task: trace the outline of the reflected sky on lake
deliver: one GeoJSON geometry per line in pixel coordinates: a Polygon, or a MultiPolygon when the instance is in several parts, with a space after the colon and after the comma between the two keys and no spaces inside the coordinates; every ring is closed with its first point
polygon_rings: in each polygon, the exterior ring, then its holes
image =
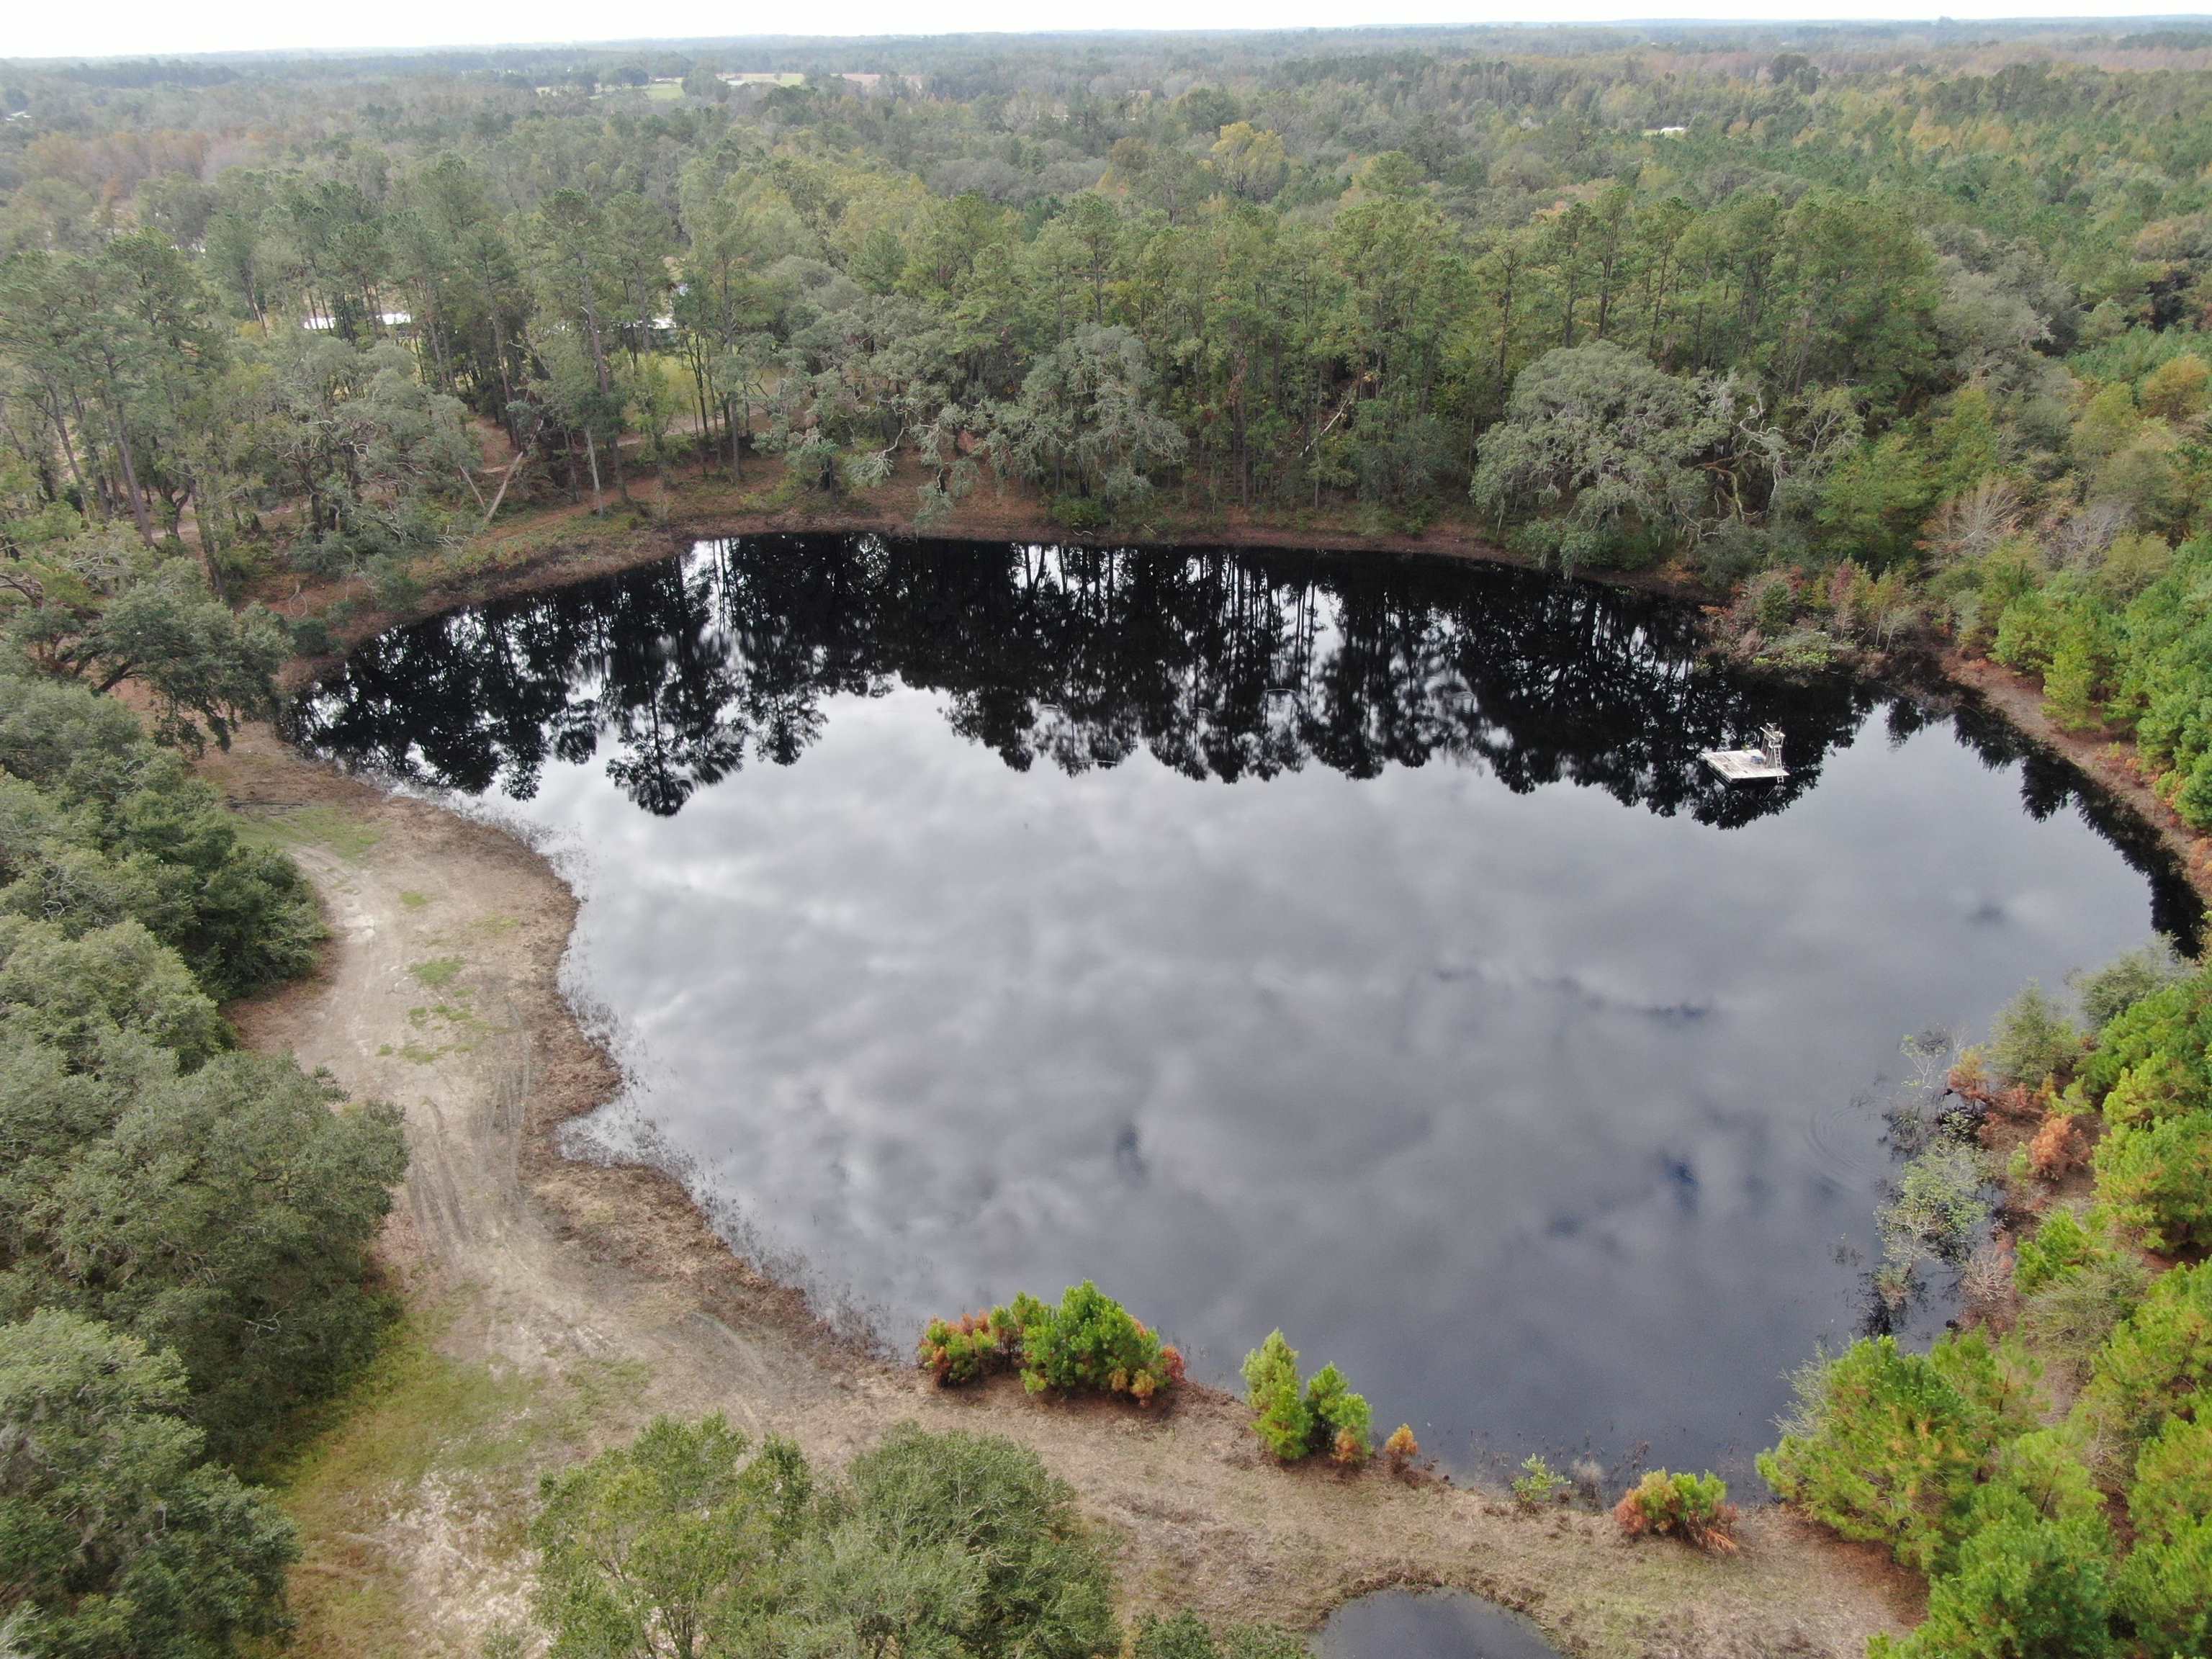
{"type": "MultiPolygon", "coordinates": [[[[1200,742],[1166,728],[1250,641],[1142,609],[1146,556],[1123,554],[1087,629],[1056,621],[1052,648],[1017,647],[1003,609],[963,586],[1018,582],[1003,548],[888,550],[797,542],[739,544],[741,559],[833,568],[832,600],[762,609],[763,573],[728,574],[726,548],[697,555],[657,599],[635,577],[390,638],[312,707],[304,735],[331,752],[512,797],[504,809],[552,832],[583,886],[571,986],[613,1013],[634,1086],[592,1128],[616,1147],[653,1138],[763,1247],[859,1298],[903,1343],[920,1318],[1091,1277],[1185,1345],[1214,1380],[1278,1324],[1313,1364],[1334,1358],[1373,1400],[1379,1432],[1401,1419],[1452,1462],[1544,1449],[1733,1467],[1767,1440],[1791,1367],[1866,1316],[1873,1208],[1891,1174],[1877,1098],[1903,1034],[1936,1023],[1977,1028],[2024,979],[2057,981],[2148,936],[2155,884],[1999,738],[1849,690],[1785,694],[1688,668],[1680,623],[1655,602],[1574,588],[1596,632],[1561,631],[1559,583],[1435,564],[1231,562],[1266,596],[1316,621],[1288,672],[1282,629],[1255,621],[1268,684],[1243,729],[1213,702],[1200,742]],[[1725,741],[1780,718],[1801,775],[1760,806],[1700,778],[1688,741],[1725,741]],[[1580,637],[1605,640],[1618,701],[1585,695],[1563,721],[1544,682],[1580,637]],[[1300,725],[1345,672],[1352,612],[1406,622],[1355,678],[1388,713],[1352,694],[1300,725]],[[1429,735],[1342,766],[1310,734],[1411,721],[1429,735]],[[1188,756],[1270,732],[1275,763],[1231,781],[1188,756]],[[658,651],[669,672],[619,695],[613,670],[658,651]],[[780,656],[815,668],[762,694],[758,665],[780,656]],[[682,725],[684,789],[640,777],[667,761],[682,725]],[[1189,672],[1162,692],[1140,671],[1182,651],[1189,672]],[[801,744],[764,738],[800,698],[801,744]],[[650,613],[651,637],[623,638],[622,618],[650,613]]],[[[2186,910],[2169,882],[2157,889],[2163,921],[2186,910]]]]}

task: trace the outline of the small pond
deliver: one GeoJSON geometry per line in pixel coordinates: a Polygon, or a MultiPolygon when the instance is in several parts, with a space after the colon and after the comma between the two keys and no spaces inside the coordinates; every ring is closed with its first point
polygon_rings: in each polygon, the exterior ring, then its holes
{"type": "Polygon", "coordinates": [[[1991,724],[1843,679],[1791,689],[1698,665],[1692,616],[1664,600],[1462,562],[771,538],[708,544],[653,568],[398,629],[367,645],[299,712],[299,739],[339,760],[475,798],[538,833],[583,893],[568,988],[611,1022],[631,1085],[581,1138],[665,1161],[733,1240],[904,1346],[925,1317],[1091,1277],[1189,1349],[1198,1376],[1219,1381],[1276,1325],[1316,1364],[1334,1358],[1372,1398],[1379,1432],[1402,1419],[1455,1467],[1542,1449],[1746,1471],[1805,1357],[1885,1318],[1940,1323],[1941,1302],[1890,1316],[1869,1296],[1875,1207],[1892,1172],[1881,1107],[1903,1035],[1935,1024],[1977,1030],[2014,991],[2197,922],[2187,888],[2056,765],[1991,724]],[[1726,785],[1697,759],[1774,722],[1785,732],[1786,781],[1726,785]]]}
{"type": "Polygon", "coordinates": [[[1557,1659],[1557,1651],[1530,1620],[1466,1592],[1443,1590],[1392,1590],[1369,1595],[1348,1603],[1334,1613],[1310,1645],[1319,1659],[1557,1659]]]}

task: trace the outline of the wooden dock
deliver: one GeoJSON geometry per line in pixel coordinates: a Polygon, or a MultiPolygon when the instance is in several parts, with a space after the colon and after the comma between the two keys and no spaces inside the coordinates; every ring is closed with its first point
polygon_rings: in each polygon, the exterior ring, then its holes
{"type": "Polygon", "coordinates": [[[1705,750],[1700,754],[1703,761],[1729,782],[1779,780],[1789,775],[1782,760],[1782,735],[1778,728],[1770,726],[1763,732],[1764,745],[1758,749],[1705,750]]]}

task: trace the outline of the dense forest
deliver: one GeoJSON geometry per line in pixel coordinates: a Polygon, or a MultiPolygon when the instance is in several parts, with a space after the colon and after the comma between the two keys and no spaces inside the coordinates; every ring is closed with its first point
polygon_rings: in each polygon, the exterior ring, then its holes
{"type": "Polygon", "coordinates": [[[2131,732],[2191,822],[2212,822],[2212,730],[2195,698],[2194,524],[2208,388],[2207,36],[1954,30],[1771,36],[1453,33],[838,44],[9,67],[0,143],[0,514],[41,652],[76,662],[78,600],[185,573],[143,568],[188,552],[218,596],[258,590],[283,573],[368,575],[404,596],[414,566],[499,510],[628,490],[633,473],[690,465],[829,498],[900,477],[924,527],[979,484],[1018,485],[1071,529],[1133,530],[1173,513],[1407,527],[1448,516],[1567,568],[1677,562],[1741,592],[1741,644],[1753,656],[1805,664],[1924,620],[2047,680],[2055,714],[2131,732]]]}
{"type": "MultiPolygon", "coordinates": [[[[920,529],[991,489],[1095,538],[1260,523],[1329,534],[1454,525],[1563,570],[1651,568],[1729,592],[1728,648],[1799,670],[1916,634],[2034,676],[2055,721],[2124,741],[2186,823],[2212,827],[2212,29],[1942,27],[1477,31],[733,43],[0,66],[0,1644],[36,1654],[217,1653],[278,1628],[288,1523],[240,1478],[289,1410],[333,1390],[374,1345],[381,1311],[365,1255],[405,1162],[396,1117],[237,1045],[218,1004],[304,969],[318,930],[302,878],[227,817],[186,757],[273,706],[276,669],[328,636],[262,604],[349,580],[401,608],[494,521],[729,481],[797,510],[896,488],[920,529]]],[[[1914,1355],[1881,1338],[1818,1365],[1765,1474],[1784,1497],[1932,1580],[1929,1622],[1896,1650],[1919,1656],[2203,1655],[2212,1649],[2212,978],[2147,957],[2087,983],[2078,1029],[2037,997],[1954,1071],[1893,1218],[1911,1260],[1956,1245],[1997,1125],[2029,1126],[2011,1174],[2033,1221],[2008,1273],[1982,1273],[1984,1328],[1914,1355]]],[[[677,1542],[751,1578],[714,1580],[708,1650],[736,1652],[787,1617],[831,1650],[1113,1651],[1110,1584],[1042,1470],[987,1443],[886,1449],[820,1495],[788,1447],[748,1448],[713,1422],[658,1428],[549,1492],[544,1616],[566,1652],[619,1652],[625,1579],[578,1539],[646,1534],[680,1504],[705,1517],[677,1542]],[[939,1610],[899,1633],[847,1624],[839,1578],[931,1534],[928,1461],[973,1462],[989,1501],[933,1571],[939,1610]],[[988,1577],[1008,1550],[1037,1560],[1048,1601],[988,1577]]],[[[749,688],[678,662],[713,749],[749,688]]],[[[511,620],[533,649],[591,650],[556,600],[511,620]]],[[[1203,1628],[1155,1626],[1139,1652],[1211,1654],[1203,1628]]],[[[444,763],[527,770],[536,714],[518,746],[444,763]]],[[[357,673],[491,671],[367,659],[357,673]]]]}

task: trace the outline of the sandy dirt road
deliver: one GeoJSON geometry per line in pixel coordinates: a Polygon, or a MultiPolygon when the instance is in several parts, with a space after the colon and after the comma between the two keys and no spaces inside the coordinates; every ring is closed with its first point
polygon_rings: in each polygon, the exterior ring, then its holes
{"type": "MultiPolygon", "coordinates": [[[[388,1098],[404,1109],[413,1159],[382,1252],[411,1300],[442,1310],[434,1340],[441,1352],[524,1389],[593,1368],[623,1382],[592,1395],[584,1446],[625,1437],[653,1413],[720,1411],[751,1433],[783,1432],[833,1465],[902,1419],[1007,1434],[1035,1447],[1113,1541],[1130,1612],[1189,1602],[1208,1615],[1311,1623],[1350,1593],[1394,1582],[1462,1585],[1531,1613],[1567,1653],[1610,1656],[1861,1656],[1870,1632],[1899,1629],[1917,1613],[1911,1582],[1874,1553],[1839,1544],[1771,1508],[1749,1516],[1739,1557],[1711,1560],[1664,1540],[1626,1541],[1607,1517],[1563,1510],[1528,1515],[1494,1494],[1367,1473],[1279,1469],[1263,1461],[1235,1400],[1194,1389],[1168,1411],[1036,1403],[1010,1384],[952,1395],[842,1343],[813,1322],[800,1298],[739,1263],[664,1175],[563,1161],[551,1146],[559,1124],[608,1098],[618,1079],[562,1000],[557,978],[577,900],[539,856],[499,830],[311,764],[257,727],[207,767],[211,780],[295,852],[320,893],[331,936],[315,976],[233,1012],[248,1041],[328,1069],[354,1097],[388,1098]]],[[[382,1651],[474,1655],[489,1625],[526,1616],[528,1562],[513,1520],[528,1481],[428,1466],[394,1479],[346,1535],[347,1573],[386,1577],[399,1622],[382,1651]]]]}

